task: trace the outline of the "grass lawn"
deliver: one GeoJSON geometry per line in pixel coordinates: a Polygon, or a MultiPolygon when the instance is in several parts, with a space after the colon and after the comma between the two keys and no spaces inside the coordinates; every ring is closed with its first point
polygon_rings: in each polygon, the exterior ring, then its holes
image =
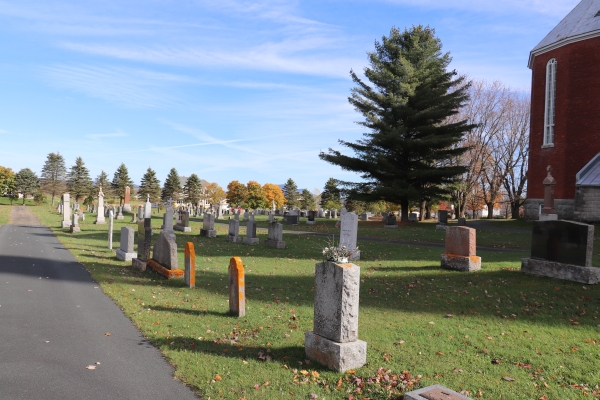
{"type": "MultiPolygon", "coordinates": [[[[483,267],[480,272],[469,274],[439,270],[441,248],[361,241],[361,278],[359,338],[367,342],[367,366],[345,374],[334,373],[304,358],[304,333],[312,330],[314,270],[326,238],[316,236],[285,234],[286,250],[225,242],[226,227],[217,225],[217,239],[199,238],[200,223],[192,222],[192,233],[177,233],[180,265],[183,269],[183,248],[186,241],[195,243],[197,268],[195,289],[185,288],[181,279],[168,281],[152,273],[134,270],[129,263],[117,261],[113,251],[107,250],[107,225],[96,226],[90,213],[81,225],[82,232],[73,235],[59,228],[60,215],[48,206],[31,208],[88,269],[103,291],[113,298],[146,337],[159,348],[176,369],[175,375],[206,399],[278,399],[282,398],[355,399],[397,399],[405,389],[439,383],[458,391],[466,390],[471,397],[517,399],[581,399],[599,397],[600,367],[600,286],[589,286],[520,274],[520,260],[527,252],[482,251],[483,267]],[[246,269],[247,316],[239,319],[228,315],[227,267],[231,256],[241,256],[246,269]]],[[[388,230],[359,227],[359,237],[379,232],[399,241],[412,237],[443,238],[441,232],[419,226],[388,230]]],[[[483,231],[478,231],[478,242],[515,247],[514,233],[497,232],[482,240],[483,231]]],[[[116,221],[114,240],[118,247],[120,226],[131,225],[127,214],[124,221],[116,221]]],[[[163,218],[155,215],[152,226],[159,228],[163,218]]],[[[267,233],[258,232],[262,242],[267,233]]]]}

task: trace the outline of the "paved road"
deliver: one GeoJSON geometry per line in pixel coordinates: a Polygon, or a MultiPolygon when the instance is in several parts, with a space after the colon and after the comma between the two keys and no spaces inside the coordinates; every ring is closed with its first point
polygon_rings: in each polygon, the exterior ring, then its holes
{"type": "Polygon", "coordinates": [[[89,274],[61,244],[48,228],[41,226],[34,216],[24,207],[14,207],[10,225],[0,226],[0,399],[41,399],[45,400],[86,399],[198,399],[191,390],[173,378],[173,369],[162,357],[158,350],[149,344],[124,314],[98,287],[89,274]],[[95,365],[96,369],[85,369],[90,365],[95,365]]]}

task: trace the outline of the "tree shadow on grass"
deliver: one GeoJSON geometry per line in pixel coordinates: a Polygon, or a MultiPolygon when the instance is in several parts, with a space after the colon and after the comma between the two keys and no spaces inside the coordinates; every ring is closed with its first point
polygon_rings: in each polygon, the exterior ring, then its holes
{"type": "Polygon", "coordinates": [[[234,317],[234,315],[229,312],[221,312],[209,310],[194,309],[190,309],[174,307],[150,306],[146,307],[154,311],[167,312],[182,313],[190,315],[199,316],[211,315],[215,316],[224,317],[234,317]]]}

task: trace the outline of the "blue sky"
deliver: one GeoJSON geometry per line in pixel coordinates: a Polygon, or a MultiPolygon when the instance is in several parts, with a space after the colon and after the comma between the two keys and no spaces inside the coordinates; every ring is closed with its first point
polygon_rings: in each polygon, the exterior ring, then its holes
{"type": "Polygon", "coordinates": [[[137,184],[148,167],[153,167],[162,183],[172,166],[187,177],[192,173],[224,187],[232,180],[282,184],[290,177],[302,188],[321,189],[329,176],[352,181],[358,177],[320,160],[317,155],[331,147],[341,149],[336,140],[357,140],[364,130],[354,122],[362,118],[346,101],[352,86],[349,69],[359,72],[368,64],[366,54],[394,25],[402,29],[417,24],[431,25],[453,58],[451,67],[476,79],[499,80],[514,88],[528,91],[531,77],[527,64],[529,52],[579,1],[575,0],[463,0],[330,0],[308,1],[278,0],[140,0],[66,1],[0,0],[0,164],[16,171],[27,166],[39,174],[48,152],[61,152],[69,168],[80,155],[94,178],[104,169],[111,177],[122,161],[126,164],[132,178],[137,184]]]}

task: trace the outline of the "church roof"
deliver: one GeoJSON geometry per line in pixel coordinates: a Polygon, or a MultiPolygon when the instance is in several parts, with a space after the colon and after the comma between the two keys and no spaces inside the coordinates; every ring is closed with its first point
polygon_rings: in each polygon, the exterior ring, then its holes
{"type": "Polygon", "coordinates": [[[600,36],[600,0],[582,0],[530,53],[529,66],[531,68],[535,56],[568,44],[598,36],[600,36]]]}
{"type": "Polygon", "coordinates": [[[580,186],[600,186],[600,153],[599,153],[589,161],[576,175],[576,185],[580,186]]]}

